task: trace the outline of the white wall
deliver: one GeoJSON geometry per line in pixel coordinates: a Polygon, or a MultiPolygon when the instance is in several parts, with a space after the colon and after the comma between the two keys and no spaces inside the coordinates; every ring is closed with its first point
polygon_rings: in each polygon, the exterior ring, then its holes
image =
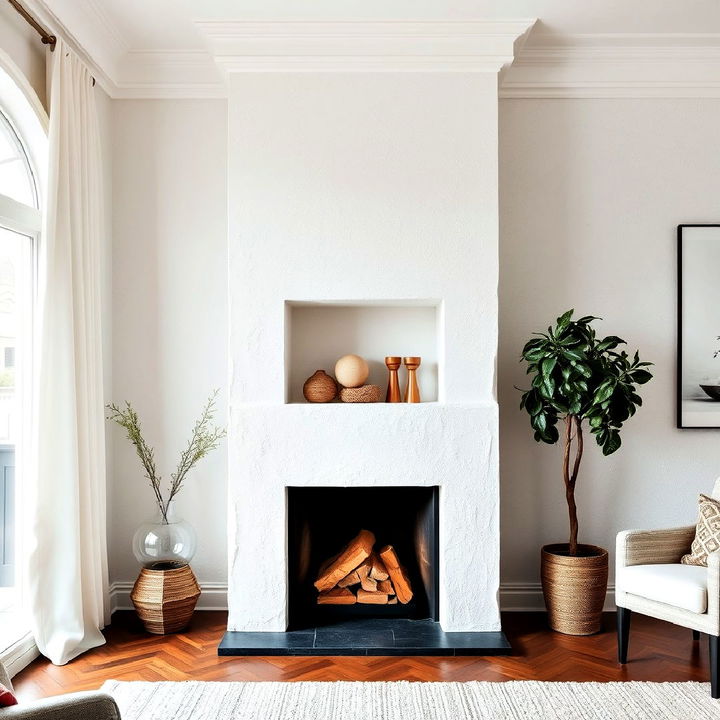
{"type": "Polygon", "coordinates": [[[9,56],[25,77],[35,91],[44,106],[46,102],[46,49],[37,33],[6,1],[0,4],[0,49],[9,56]]]}
{"type": "MultiPolygon", "coordinates": [[[[579,313],[603,316],[599,331],[620,336],[655,364],[655,379],[640,391],[646,403],[622,431],[623,447],[612,457],[604,458],[593,440],[587,446],[578,484],[580,540],[603,545],[612,551],[615,533],[622,528],[669,526],[695,522],[697,492],[711,490],[714,478],[720,474],[720,444],[715,431],[675,430],[676,256],[676,224],[683,222],[718,221],[720,100],[505,100],[500,109],[501,234],[499,392],[501,415],[501,476],[502,570],[504,582],[526,586],[538,581],[539,549],[543,543],[567,540],[567,519],[561,480],[561,448],[534,443],[526,414],[518,410],[519,394],[512,385],[526,386],[526,376],[518,361],[520,349],[532,331],[544,329],[561,312],[573,306],[579,313]]],[[[530,595],[520,593],[516,599],[520,603],[530,595]]]]}
{"type": "MultiPolygon", "coordinates": [[[[720,446],[713,431],[674,430],[676,269],[675,225],[684,221],[717,221],[720,167],[716,162],[720,100],[505,100],[500,103],[500,174],[501,184],[499,392],[501,411],[502,584],[518,591],[505,602],[538,603],[539,546],[566,538],[566,516],[560,476],[560,448],[535,444],[513,385],[523,386],[525,375],[516,358],[526,337],[568,307],[605,317],[599,328],[622,336],[655,363],[656,378],[642,389],[645,405],[623,431],[623,449],[606,459],[592,441],[588,445],[579,483],[581,539],[612,548],[615,531],[626,527],[671,525],[694,520],[697,491],[709,490],[720,471],[720,446]]],[[[131,399],[138,405],[167,474],[207,389],[226,385],[226,299],[225,102],[114,101],[114,393],[114,400],[131,399]]],[[[201,465],[181,501],[181,510],[197,524],[201,543],[194,566],[201,581],[225,582],[226,470],[224,448],[201,465]]],[[[111,579],[130,583],[138,571],[128,545],[136,523],[151,511],[151,498],[127,443],[116,431],[111,530],[111,579]]]]}
{"type": "MultiPolygon", "coordinates": [[[[155,446],[158,467],[166,481],[176,464],[205,399],[214,387],[221,388],[217,422],[226,423],[227,311],[226,101],[199,101],[113,101],[113,205],[113,401],[131,401],[141,416],[148,441],[155,446]]],[[[226,450],[224,444],[192,471],[178,500],[178,512],[198,529],[198,550],[193,566],[201,583],[224,583],[226,576],[226,450]]],[[[131,551],[131,538],[138,524],[153,514],[153,495],[132,449],[119,428],[112,429],[114,461],[109,496],[113,515],[109,521],[111,582],[132,583],[139,570],[131,551]]]]}

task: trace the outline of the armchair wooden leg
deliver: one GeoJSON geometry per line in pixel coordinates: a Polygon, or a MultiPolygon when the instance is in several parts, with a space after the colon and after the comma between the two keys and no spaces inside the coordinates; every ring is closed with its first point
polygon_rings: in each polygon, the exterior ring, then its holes
{"type": "Polygon", "coordinates": [[[624,665],[627,661],[627,657],[629,638],[629,634],[631,618],[631,612],[628,608],[617,607],[617,634],[618,656],[618,662],[624,665]]]}
{"type": "Polygon", "coordinates": [[[697,630],[692,630],[692,633],[693,641],[699,641],[700,637],[700,632],[697,630]]]}
{"type": "Polygon", "coordinates": [[[711,697],[715,699],[720,698],[720,667],[719,663],[720,637],[710,634],[709,639],[710,655],[711,697]]]}

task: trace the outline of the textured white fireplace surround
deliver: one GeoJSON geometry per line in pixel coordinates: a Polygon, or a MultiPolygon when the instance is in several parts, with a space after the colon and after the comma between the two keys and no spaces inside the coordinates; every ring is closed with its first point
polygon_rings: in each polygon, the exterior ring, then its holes
{"type": "MultiPolygon", "coordinates": [[[[440,621],[445,631],[493,631],[499,629],[498,414],[495,392],[498,263],[497,74],[488,72],[240,74],[229,75],[230,341],[229,630],[284,631],[287,626],[287,486],[440,486],[440,621]],[[410,405],[285,404],[288,303],[304,301],[344,303],[418,303],[439,305],[438,338],[439,402],[410,405]]],[[[390,347],[377,349],[377,356],[393,353],[390,347]]]]}

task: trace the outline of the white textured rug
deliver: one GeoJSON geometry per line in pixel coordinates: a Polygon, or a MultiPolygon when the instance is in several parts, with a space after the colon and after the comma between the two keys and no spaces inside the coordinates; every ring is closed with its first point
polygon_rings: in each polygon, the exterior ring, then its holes
{"type": "Polygon", "coordinates": [[[708,683],[650,683],[646,682],[604,683],[561,683],[526,681],[449,683],[445,682],[398,682],[376,683],[348,682],[302,682],[290,683],[268,682],[161,682],[157,683],[107,681],[101,689],[113,695],[120,707],[123,720],[424,720],[439,718],[451,720],[479,719],[538,720],[702,720],[720,717],[720,701],[710,699],[708,683]]]}

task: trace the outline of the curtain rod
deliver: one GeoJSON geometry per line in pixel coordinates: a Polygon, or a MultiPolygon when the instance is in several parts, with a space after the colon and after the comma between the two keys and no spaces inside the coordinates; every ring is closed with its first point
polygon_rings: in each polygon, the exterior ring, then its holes
{"type": "Polygon", "coordinates": [[[46,31],[32,15],[16,0],[8,0],[9,3],[40,36],[43,44],[49,45],[51,50],[54,50],[57,40],[55,36],[46,31]]]}

